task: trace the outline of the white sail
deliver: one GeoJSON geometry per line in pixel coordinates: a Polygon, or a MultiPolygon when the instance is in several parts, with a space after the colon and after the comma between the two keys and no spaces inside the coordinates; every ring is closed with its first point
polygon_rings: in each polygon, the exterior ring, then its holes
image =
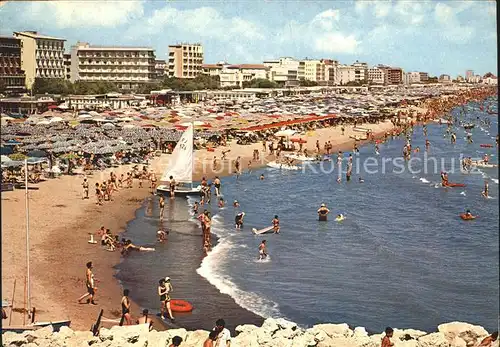
{"type": "Polygon", "coordinates": [[[190,124],[183,134],[181,138],[175,147],[172,154],[168,165],[160,181],[169,181],[171,175],[177,183],[192,183],[193,167],[194,154],[193,151],[193,126],[190,124]]]}

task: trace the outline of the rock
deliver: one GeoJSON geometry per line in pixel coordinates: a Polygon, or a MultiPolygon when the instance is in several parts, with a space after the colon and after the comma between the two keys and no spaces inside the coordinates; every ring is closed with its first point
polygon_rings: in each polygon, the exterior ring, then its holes
{"type": "Polygon", "coordinates": [[[148,345],[146,346],[151,347],[165,347],[169,345],[166,343],[170,341],[170,335],[168,331],[160,331],[162,332],[154,331],[150,331],[146,336],[148,345]]]}
{"type": "Polygon", "coordinates": [[[417,340],[410,340],[406,341],[396,340],[392,339],[392,340],[394,343],[394,347],[418,347],[420,346],[417,340]]]}
{"type": "Polygon", "coordinates": [[[282,329],[290,329],[294,330],[298,327],[296,323],[286,320],[282,318],[279,318],[275,320],[276,324],[282,329]]]}
{"type": "Polygon", "coordinates": [[[488,333],[483,327],[467,323],[459,322],[453,322],[442,324],[438,326],[438,331],[444,334],[449,341],[453,341],[457,336],[465,341],[467,346],[472,346],[481,341],[484,337],[488,336],[488,333]]]}
{"type": "Polygon", "coordinates": [[[341,335],[346,337],[350,337],[354,334],[353,333],[347,324],[343,323],[344,324],[318,324],[313,326],[313,328],[316,328],[324,331],[328,336],[333,337],[336,335],[341,335]]]}
{"type": "Polygon", "coordinates": [[[450,344],[443,333],[441,332],[436,332],[438,333],[433,333],[419,337],[417,341],[418,341],[418,345],[421,347],[450,347],[450,344]]]}
{"type": "Polygon", "coordinates": [[[187,330],[183,328],[178,328],[180,329],[170,329],[166,331],[169,335],[169,341],[167,342],[171,343],[172,338],[176,336],[177,336],[181,337],[183,341],[185,341],[187,336],[187,330]]]}
{"type": "Polygon", "coordinates": [[[467,347],[467,345],[466,341],[461,338],[457,336],[455,336],[455,337],[451,342],[451,346],[454,347],[467,347]]]}
{"type": "Polygon", "coordinates": [[[240,325],[235,328],[235,331],[237,335],[241,333],[245,333],[254,331],[254,330],[258,329],[258,327],[254,325],[250,324],[246,324],[244,325],[240,325]]]}
{"type": "Polygon", "coordinates": [[[183,347],[185,346],[194,347],[202,346],[204,342],[208,337],[209,336],[209,332],[208,331],[200,330],[196,330],[196,331],[188,333],[186,339],[185,343],[183,343],[183,347]]]}
{"type": "Polygon", "coordinates": [[[101,341],[112,340],[113,340],[113,334],[110,329],[105,328],[101,328],[99,331],[99,337],[101,341]]]}
{"type": "Polygon", "coordinates": [[[365,328],[363,327],[356,327],[354,330],[353,336],[360,337],[368,337],[368,334],[365,328]]]}
{"type": "Polygon", "coordinates": [[[261,347],[261,343],[260,345],[257,338],[257,335],[252,333],[242,333],[232,339],[231,343],[231,347],[261,347]]]}
{"type": "Polygon", "coordinates": [[[49,338],[54,332],[52,325],[49,325],[49,326],[32,331],[33,336],[34,336],[39,339],[49,338]]]}
{"type": "Polygon", "coordinates": [[[2,346],[14,345],[15,346],[20,346],[28,343],[28,339],[22,334],[18,334],[14,332],[9,331],[2,334],[2,346]]]}
{"type": "MultiPolygon", "coordinates": [[[[428,334],[428,333],[423,331],[411,329],[399,329],[395,328],[394,330],[393,337],[395,339],[401,339],[399,338],[406,336],[404,335],[408,335],[414,339],[416,339],[421,336],[428,334]]],[[[386,335],[383,333],[381,338],[386,335]]]]}
{"type": "Polygon", "coordinates": [[[295,337],[292,341],[293,341],[291,347],[316,347],[318,343],[314,336],[308,333],[304,333],[295,337]]]}
{"type": "Polygon", "coordinates": [[[292,339],[301,334],[303,334],[302,333],[301,329],[297,329],[297,326],[294,327],[296,328],[289,328],[291,327],[282,330],[278,330],[273,336],[273,340],[276,339],[292,339]]]}
{"type": "Polygon", "coordinates": [[[62,326],[59,330],[59,332],[55,334],[58,334],[65,337],[71,337],[75,335],[74,331],[68,327],[66,326],[62,326]]]}
{"type": "Polygon", "coordinates": [[[259,330],[261,329],[265,331],[271,336],[277,331],[281,328],[280,327],[275,319],[271,318],[267,318],[269,319],[266,319],[259,330]]]}
{"type": "Polygon", "coordinates": [[[272,330],[267,330],[264,326],[260,328],[257,328],[259,329],[253,331],[250,335],[255,335],[260,346],[272,346],[272,334],[273,334],[272,330]]]}

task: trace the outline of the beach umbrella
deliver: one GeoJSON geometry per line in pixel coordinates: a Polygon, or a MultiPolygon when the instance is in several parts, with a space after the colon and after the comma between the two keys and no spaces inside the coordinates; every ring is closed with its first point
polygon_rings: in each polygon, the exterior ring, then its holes
{"type": "Polygon", "coordinates": [[[100,114],[95,111],[90,111],[88,114],[88,115],[93,116],[100,116],[100,114]]]}
{"type": "Polygon", "coordinates": [[[1,117],[1,120],[6,121],[10,121],[15,120],[15,118],[5,115],[1,117]]]}
{"type": "Polygon", "coordinates": [[[127,124],[122,127],[125,129],[131,129],[136,127],[132,124],[127,124]]]}
{"type": "Polygon", "coordinates": [[[40,150],[34,150],[27,153],[28,158],[29,157],[34,157],[38,158],[43,157],[48,157],[47,152],[40,150]]]}
{"type": "Polygon", "coordinates": [[[37,123],[35,124],[38,125],[48,125],[51,123],[47,120],[43,120],[37,123]]]}
{"type": "Polygon", "coordinates": [[[12,161],[12,159],[5,155],[1,155],[1,163],[12,161]]]}
{"type": "Polygon", "coordinates": [[[27,156],[21,153],[15,153],[9,156],[9,158],[13,161],[22,161],[26,159],[27,157],[27,156]]]}
{"type": "Polygon", "coordinates": [[[18,141],[14,140],[10,140],[8,141],[3,145],[8,146],[12,146],[21,145],[22,143],[18,141]]]}
{"type": "Polygon", "coordinates": [[[51,123],[55,123],[63,121],[64,120],[60,117],[55,117],[51,118],[49,122],[51,123]]]}
{"type": "Polygon", "coordinates": [[[13,151],[12,147],[6,147],[2,146],[1,148],[0,146],[0,153],[3,154],[8,155],[13,153],[13,151]]]}
{"type": "Polygon", "coordinates": [[[82,114],[78,116],[78,119],[90,119],[93,117],[89,114],[82,114]]]}
{"type": "Polygon", "coordinates": [[[114,129],[115,127],[115,125],[111,123],[106,123],[102,125],[103,128],[108,129],[114,129]]]}

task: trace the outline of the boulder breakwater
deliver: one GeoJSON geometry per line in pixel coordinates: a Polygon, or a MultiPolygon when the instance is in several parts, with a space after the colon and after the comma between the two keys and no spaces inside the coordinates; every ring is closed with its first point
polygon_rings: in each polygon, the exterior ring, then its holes
{"type": "MultiPolygon", "coordinates": [[[[100,329],[98,336],[93,336],[91,331],[74,331],[67,327],[62,327],[58,332],[54,332],[52,326],[47,327],[33,331],[25,331],[21,333],[7,332],[2,332],[2,346],[45,347],[73,347],[82,346],[105,347],[169,347],[174,336],[182,337],[181,347],[202,347],[210,332],[204,330],[188,331],[184,329],[172,329],[159,332],[154,330],[150,331],[147,324],[129,326],[115,326],[110,329],[104,328],[100,329]]],[[[318,324],[305,330],[292,322],[282,319],[274,319],[270,318],[265,320],[261,327],[253,325],[241,325],[236,328],[236,337],[232,338],[231,347],[379,347],[386,333],[369,335],[363,327],[350,328],[347,324],[318,324]]],[[[412,329],[395,329],[391,341],[394,347],[474,347],[480,345],[483,340],[490,335],[483,327],[461,322],[452,322],[439,325],[436,332],[431,333],[412,329]]],[[[487,346],[498,347],[498,339],[487,346]]]]}

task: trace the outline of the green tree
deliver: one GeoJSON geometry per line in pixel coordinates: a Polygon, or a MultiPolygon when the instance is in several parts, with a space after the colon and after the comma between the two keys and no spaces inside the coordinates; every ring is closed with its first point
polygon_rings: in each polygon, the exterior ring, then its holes
{"type": "Polygon", "coordinates": [[[167,88],[178,91],[190,91],[194,90],[215,89],[219,88],[220,82],[218,76],[208,76],[203,74],[191,79],[185,78],[168,77],[163,80],[161,84],[162,88],[167,88]]]}
{"type": "Polygon", "coordinates": [[[250,81],[244,81],[242,86],[244,87],[242,88],[277,88],[278,84],[275,82],[265,79],[257,78],[259,79],[253,79],[250,81]]]}
{"type": "Polygon", "coordinates": [[[32,89],[34,94],[56,94],[67,95],[73,93],[73,88],[71,82],[64,79],[48,78],[35,78],[34,85],[33,83],[32,89]]]}
{"type": "Polygon", "coordinates": [[[317,86],[318,84],[317,82],[309,80],[304,79],[300,79],[299,81],[299,85],[305,87],[310,87],[317,86]]]}
{"type": "Polygon", "coordinates": [[[141,84],[135,91],[136,93],[141,94],[150,94],[151,91],[156,90],[160,90],[162,87],[161,83],[157,82],[153,83],[151,83],[141,84]]]}

